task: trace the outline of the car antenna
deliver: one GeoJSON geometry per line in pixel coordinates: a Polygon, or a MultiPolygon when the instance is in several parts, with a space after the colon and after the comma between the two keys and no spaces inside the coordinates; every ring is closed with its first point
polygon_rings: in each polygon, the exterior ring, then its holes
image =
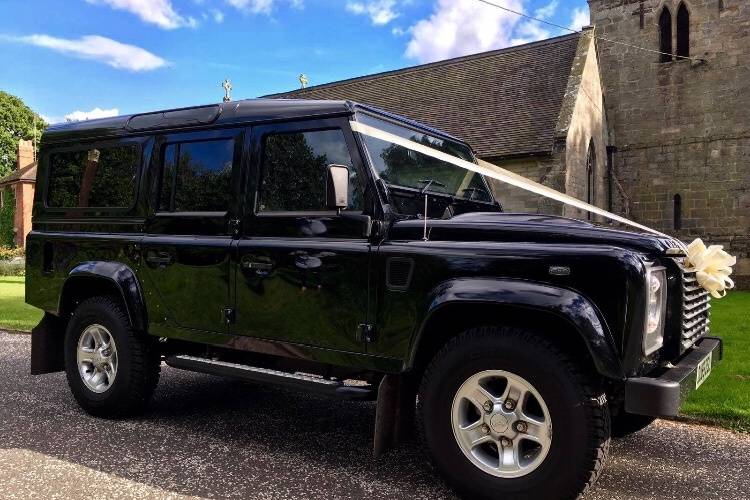
{"type": "Polygon", "coordinates": [[[427,227],[428,198],[427,189],[433,184],[441,186],[446,187],[446,185],[438,181],[431,179],[422,179],[417,181],[420,183],[425,183],[425,186],[420,190],[420,194],[424,194],[424,212],[423,216],[424,222],[423,237],[423,241],[429,241],[427,227]]]}

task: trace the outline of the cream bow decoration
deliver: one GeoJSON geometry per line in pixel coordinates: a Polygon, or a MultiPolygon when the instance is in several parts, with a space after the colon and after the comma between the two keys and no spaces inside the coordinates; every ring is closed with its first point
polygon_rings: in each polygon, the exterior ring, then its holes
{"type": "Polygon", "coordinates": [[[732,272],[732,268],[736,263],[736,258],[724,251],[722,245],[711,245],[707,247],[699,237],[688,245],[686,266],[688,272],[695,272],[698,283],[715,298],[723,298],[726,294],[726,290],[733,288],[735,283],[728,277],[732,272]]]}

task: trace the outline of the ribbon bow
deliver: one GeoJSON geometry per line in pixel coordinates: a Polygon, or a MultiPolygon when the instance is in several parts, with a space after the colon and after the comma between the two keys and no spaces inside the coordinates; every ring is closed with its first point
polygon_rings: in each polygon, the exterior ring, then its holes
{"type": "Polygon", "coordinates": [[[698,283],[715,298],[723,298],[726,294],[726,290],[733,288],[735,283],[728,277],[732,272],[732,266],[736,264],[736,258],[724,251],[722,245],[711,245],[707,247],[699,237],[687,246],[686,271],[695,272],[698,283]]]}

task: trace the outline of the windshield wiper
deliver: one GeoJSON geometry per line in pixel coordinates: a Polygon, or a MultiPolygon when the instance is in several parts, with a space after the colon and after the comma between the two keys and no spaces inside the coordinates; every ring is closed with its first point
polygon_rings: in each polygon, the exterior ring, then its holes
{"type": "Polygon", "coordinates": [[[424,183],[426,185],[425,186],[421,188],[419,194],[422,195],[428,190],[430,186],[434,185],[439,186],[444,188],[448,186],[447,185],[436,180],[432,179],[423,179],[416,182],[420,183],[424,183]]]}
{"type": "MultiPolygon", "coordinates": [[[[479,192],[485,193],[490,199],[491,197],[490,193],[486,190],[487,189],[474,187],[471,187],[462,189],[462,193],[469,192],[470,192],[469,198],[466,198],[470,201],[475,201],[474,196],[479,192]]],[[[485,200],[478,200],[481,201],[487,201],[485,200]]]]}

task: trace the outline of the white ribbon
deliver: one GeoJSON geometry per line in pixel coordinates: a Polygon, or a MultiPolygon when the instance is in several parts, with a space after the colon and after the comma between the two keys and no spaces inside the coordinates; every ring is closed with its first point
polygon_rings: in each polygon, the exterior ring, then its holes
{"type": "MultiPolygon", "coordinates": [[[[438,150],[365,124],[351,120],[351,128],[355,131],[374,138],[389,142],[485,176],[560,202],[651,233],[670,238],[668,235],[572,197],[495,165],[479,159],[474,163],[458,158],[438,150]]],[[[733,288],[734,282],[728,277],[732,272],[732,267],[736,262],[736,258],[726,253],[721,245],[712,245],[707,248],[699,238],[686,247],[680,242],[686,252],[688,271],[695,271],[698,283],[716,298],[721,298],[726,294],[726,290],[733,288]]]]}
{"type": "Polygon", "coordinates": [[[695,272],[698,283],[715,298],[723,298],[726,294],[726,290],[734,287],[734,282],[728,277],[732,272],[732,268],[736,263],[736,258],[724,251],[722,245],[712,245],[707,247],[699,237],[688,246],[686,264],[688,271],[695,272]]]}
{"type": "Polygon", "coordinates": [[[568,205],[600,215],[607,218],[651,233],[670,238],[668,235],[597,207],[560,192],[495,165],[482,160],[477,159],[478,164],[467,161],[421,144],[359,122],[352,121],[350,126],[353,130],[362,134],[399,145],[437,159],[500,181],[531,192],[550,198],[568,205]]]}

